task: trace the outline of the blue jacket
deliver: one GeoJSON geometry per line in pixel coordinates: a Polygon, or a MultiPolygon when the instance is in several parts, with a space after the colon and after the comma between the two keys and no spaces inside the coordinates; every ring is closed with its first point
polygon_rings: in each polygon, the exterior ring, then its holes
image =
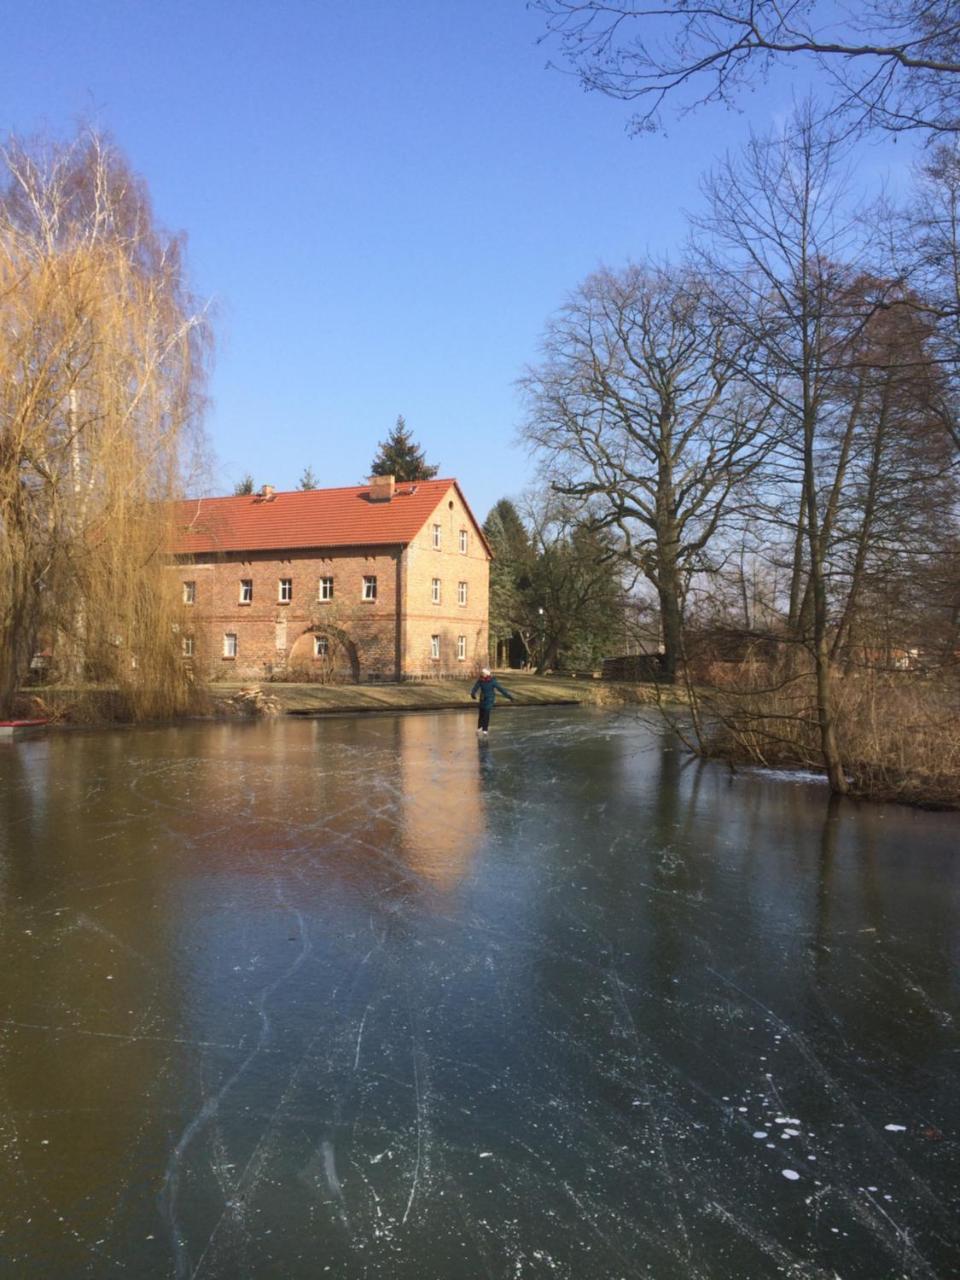
{"type": "Polygon", "coordinates": [[[494,677],[480,677],[475,683],[470,694],[471,698],[475,698],[479,689],[481,706],[489,708],[494,707],[496,691],[500,691],[509,701],[514,701],[513,696],[504,688],[500,685],[494,677]]]}

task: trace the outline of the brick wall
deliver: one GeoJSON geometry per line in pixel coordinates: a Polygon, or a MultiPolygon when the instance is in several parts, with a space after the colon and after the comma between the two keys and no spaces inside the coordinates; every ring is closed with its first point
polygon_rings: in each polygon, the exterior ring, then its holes
{"type": "Polygon", "coordinates": [[[397,613],[397,585],[400,548],[350,549],[325,552],[257,553],[228,554],[172,568],[183,582],[195,582],[195,602],[186,607],[188,618],[184,634],[193,636],[196,668],[212,679],[261,679],[270,674],[303,674],[326,660],[340,678],[397,678],[400,635],[397,613]],[[363,576],[377,577],[376,601],[362,599],[363,576]],[[334,595],[330,601],[319,600],[319,579],[332,576],[334,595]],[[313,635],[327,636],[329,658],[315,658],[313,635]],[[224,656],[224,635],[237,636],[236,658],[224,656]],[[292,580],[291,601],[281,603],[279,585],[281,579],[292,580]],[[252,601],[241,604],[241,581],[252,581],[252,601]]]}

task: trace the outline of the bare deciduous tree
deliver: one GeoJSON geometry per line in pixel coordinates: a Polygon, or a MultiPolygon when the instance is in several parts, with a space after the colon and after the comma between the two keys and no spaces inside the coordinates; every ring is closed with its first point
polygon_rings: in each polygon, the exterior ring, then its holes
{"type": "Polygon", "coordinates": [[[858,275],[859,227],[846,210],[842,175],[845,152],[839,141],[819,133],[809,104],[782,136],[752,140],[741,158],[727,159],[705,184],[711,211],[697,221],[706,266],[723,284],[722,298],[733,303],[729,318],[745,332],[752,358],[743,368],[759,395],[767,397],[782,426],[781,465],[784,481],[798,490],[788,626],[810,647],[816,676],[816,712],[824,761],[833,790],[843,793],[847,786],[836,733],[831,682],[828,553],[859,420],[858,392],[850,393],[849,358],[877,301],[852,286],[858,275]]]}
{"type": "Polygon", "coordinates": [[[673,0],[654,5],[644,0],[532,0],[547,16],[548,36],[558,39],[564,56],[586,88],[643,105],[633,122],[637,131],[658,128],[661,108],[671,99],[686,110],[712,101],[731,105],[776,64],[804,58],[817,60],[838,90],[832,107],[857,124],[898,132],[916,129],[937,135],[960,130],[960,20],[954,0],[868,0],[844,8],[821,0],[721,0],[705,5],[673,0]]]}
{"type": "Polygon", "coordinates": [[[766,405],[754,401],[736,371],[746,361],[735,326],[711,309],[703,281],[691,273],[650,266],[631,266],[619,272],[603,271],[586,280],[547,328],[543,363],[529,371],[522,383],[529,407],[524,437],[543,459],[556,491],[592,505],[596,526],[617,531],[624,558],[650,581],[659,596],[666,679],[674,680],[680,656],[684,592],[689,576],[699,568],[728,511],[732,493],[759,464],[770,445],[766,405]]]}

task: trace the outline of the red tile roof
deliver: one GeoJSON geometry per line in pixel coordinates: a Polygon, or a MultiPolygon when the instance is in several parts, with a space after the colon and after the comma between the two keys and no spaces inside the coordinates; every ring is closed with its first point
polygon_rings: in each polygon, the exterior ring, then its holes
{"type": "MultiPolygon", "coordinates": [[[[437,479],[417,482],[398,482],[392,501],[370,501],[370,485],[276,493],[268,497],[253,495],[185,500],[177,504],[175,554],[198,554],[218,552],[409,544],[447,494],[453,488],[470,511],[455,479],[437,479]]],[[[482,531],[470,512],[475,528],[486,546],[482,531]]]]}

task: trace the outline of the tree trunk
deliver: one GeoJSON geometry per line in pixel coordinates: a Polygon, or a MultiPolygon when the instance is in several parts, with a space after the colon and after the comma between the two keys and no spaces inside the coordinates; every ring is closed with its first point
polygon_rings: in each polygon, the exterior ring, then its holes
{"type": "Polygon", "coordinates": [[[804,440],[804,482],[810,565],[809,587],[812,600],[813,652],[815,667],[817,712],[822,756],[831,790],[836,794],[846,794],[848,786],[836,735],[833,705],[830,655],[827,634],[827,599],[822,556],[823,544],[822,532],[818,526],[818,517],[813,443],[815,424],[815,413],[809,405],[805,405],[804,440]]]}
{"type": "Polygon", "coordinates": [[[679,567],[680,536],[677,523],[677,501],[674,483],[672,452],[672,435],[673,415],[672,404],[666,403],[661,411],[660,434],[662,449],[658,472],[656,503],[657,570],[655,585],[659,596],[663,653],[662,674],[666,682],[675,684],[682,653],[682,602],[681,579],[679,567]]]}
{"type": "Polygon", "coordinates": [[[28,673],[35,646],[36,628],[31,619],[21,617],[0,625],[0,719],[12,718],[17,694],[28,673]]]}
{"type": "Polygon", "coordinates": [[[682,614],[679,589],[675,570],[672,576],[673,582],[664,581],[667,575],[661,574],[661,584],[659,591],[663,653],[662,671],[664,679],[670,683],[675,683],[682,649],[682,614]]]}
{"type": "Polygon", "coordinates": [[[788,620],[788,628],[791,635],[799,635],[801,604],[804,594],[804,546],[806,538],[806,516],[805,497],[802,495],[797,520],[797,526],[795,535],[790,590],[788,620]]]}
{"type": "Polygon", "coordinates": [[[889,378],[884,387],[879,418],[872,444],[868,479],[849,590],[830,655],[835,661],[845,648],[844,670],[849,673],[853,664],[852,642],[876,512],[891,388],[889,378]]]}
{"type": "MultiPolygon", "coordinates": [[[[855,431],[863,398],[862,379],[852,406],[848,414],[832,485],[820,522],[818,537],[820,570],[826,561],[840,504],[843,487],[846,478],[855,431]]],[[[806,583],[797,621],[799,634],[808,635],[813,622],[813,577],[812,572],[806,583]]]]}
{"type": "Polygon", "coordinates": [[[541,652],[540,661],[536,668],[536,674],[541,675],[552,668],[556,661],[559,652],[560,644],[559,639],[554,639],[549,641],[544,650],[541,652]]]}
{"type": "Polygon", "coordinates": [[[40,630],[41,598],[33,583],[31,570],[36,571],[38,557],[31,547],[29,524],[22,502],[7,502],[2,509],[4,543],[0,548],[0,654],[0,718],[12,718],[17,693],[27,676],[40,630]]]}
{"type": "Polygon", "coordinates": [[[741,548],[739,568],[739,582],[743,620],[743,626],[748,631],[752,629],[751,605],[750,593],[748,592],[743,559],[743,549],[741,548]]]}
{"type": "Polygon", "coordinates": [[[846,794],[848,786],[837,739],[832,704],[832,692],[829,653],[825,635],[817,641],[815,650],[818,714],[822,752],[831,791],[836,794],[846,794]]]}
{"type": "Polygon", "coordinates": [[[949,628],[941,655],[941,661],[946,664],[951,664],[956,658],[960,641],[960,603],[952,608],[949,628]]]}
{"type": "Polygon", "coordinates": [[[18,674],[13,656],[9,651],[11,638],[7,635],[0,635],[0,719],[7,719],[13,717],[14,699],[19,685],[18,674]]]}

